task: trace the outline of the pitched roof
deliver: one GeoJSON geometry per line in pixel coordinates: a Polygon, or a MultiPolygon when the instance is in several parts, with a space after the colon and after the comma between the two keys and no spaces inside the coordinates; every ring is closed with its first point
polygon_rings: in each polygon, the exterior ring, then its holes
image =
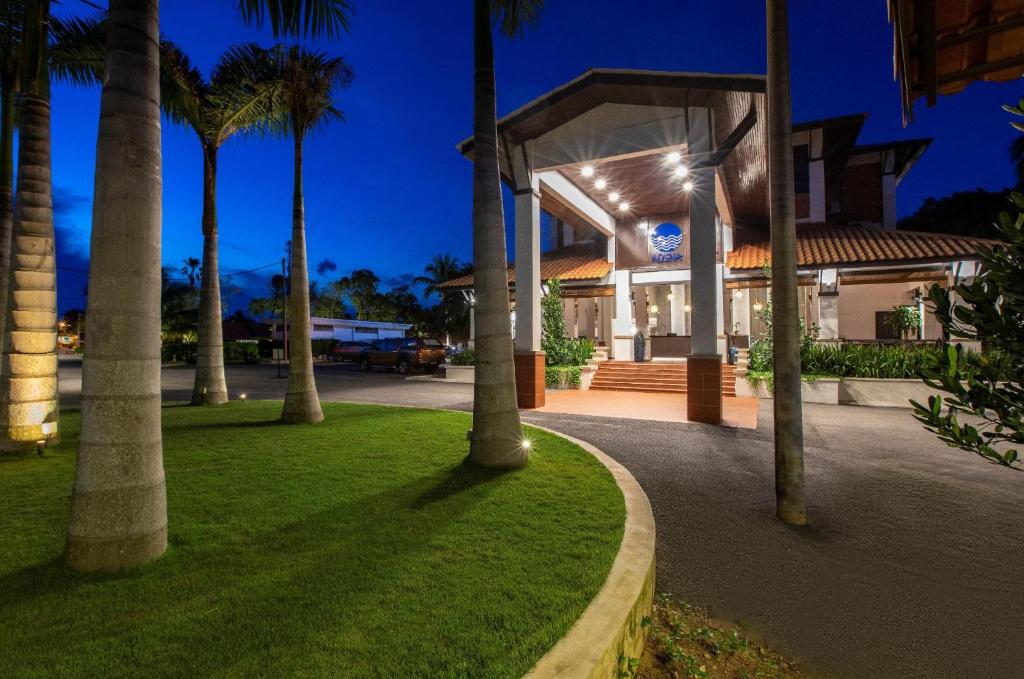
{"type": "MultiPolygon", "coordinates": [[[[884,229],[856,226],[842,226],[823,224],[802,224],[797,226],[797,267],[819,267],[836,265],[903,264],[947,261],[976,257],[979,247],[990,247],[999,241],[961,236],[884,229]]],[[[757,270],[771,260],[770,236],[758,236],[737,245],[727,256],[727,266],[734,270],[757,270]]]]}
{"type": "MultiPolygon", "coordinates": [[[[584,246],[570,246],[542,254],[540,276],[541,280],[557,279],[564,281],[601,279],[610,272],[613,266],[606,258],[593,255],[593,248],[589,243],[584,246]]],[[[441,283],[438,288],[442,290],[454,290],[473,287],[474,283],[473,273],[441,283]]],[[[515,265],[508,266],[507,280],[510,285],[516,281],[515,265]]]]}

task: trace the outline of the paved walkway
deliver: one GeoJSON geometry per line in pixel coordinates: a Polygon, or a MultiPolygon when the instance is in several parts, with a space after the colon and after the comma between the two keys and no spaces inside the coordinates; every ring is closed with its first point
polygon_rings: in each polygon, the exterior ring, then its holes
{"type": "MultiPolygon", "coordinates": [[[[651,498],[658,529],[658,589],[708,607],[718,618],[739,620],[779,651],[798,659],[812,676],[920,678],[1006,678],[1023,676],[1024,580],[1020,576],[1024,545],[1020,508],[1024,490],[1024,474],[1005,471],[939,444],[903,410],[811,405],[804,407],[810,528],[789,529],[772,518],[774,508],[770,401],[760,403],[758,430],[533,412],[523,418],[591,442],[629,468],[651,498]]],[[[348,366],[329,365],[317,369],[319,391],[323,400],[371,401],[450,408],[470,408],[472,386],[408,380],[388,373],[361,374],[348,366]]],[[[244,389],[251,398],[282,398],[286,380],[273,378],[273,367],[230,367],[228,377],[233,396],[244,389]]],[[[165,396],[174,400],[189,397],[192,370],[172,367],[164,371],[165,396]]],[[[62,398],[69,403],[77,399],[78,367],[62,365],[62,398]]]]}

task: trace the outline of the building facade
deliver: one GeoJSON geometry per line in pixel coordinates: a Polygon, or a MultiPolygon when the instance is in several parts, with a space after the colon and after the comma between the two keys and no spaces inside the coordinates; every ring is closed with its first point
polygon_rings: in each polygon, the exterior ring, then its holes
{"type": "MultiPolygon", "coordinates": [[[[635,334],[647,337],[645,359],[680,360],[713,375],[731,345],[744,347],[765,333],[758,313],[769,303],[770,247],[764,77],[594,69],[503,117],[498,124],[501,172],[515,197],[515,247],[509,279],[515,314],[517,363],[532,364],[540,348],[540,302],[544,281],[558,277],[562,285],[566,323],[572,334],[593,338],[621,362],[634,360],[635,334]]],[[[918,339],[939,339],[942,330],[921,303],[926,287],[973,275],[980,239],[895,230],[897,186],[931,142],[925,138],[869,145],[858,144],[864,114],[796,124],[793,137],[801,317],[824,340],[890,340],[886,318],[895,306],[916,305],[923,313],[918,339]]],[[[442,288],[451,291],[472,289],[472,275],[447,282],[442,288]]],[[[472,156],[471,138],[459,146],[461,153],[472,156]]]]}

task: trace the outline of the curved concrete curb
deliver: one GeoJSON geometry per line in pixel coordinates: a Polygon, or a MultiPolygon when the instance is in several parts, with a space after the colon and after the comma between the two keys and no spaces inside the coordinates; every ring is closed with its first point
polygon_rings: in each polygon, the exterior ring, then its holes
{"type": "Polygon", "coordinates": [[[626,509],[626,518],[622,543],[605,583],[594,599],[566,635],[553,646],[526,675],[527,679],[567,678],[616,679],[626,659],[641,657],[646,637],[646,630],[641,621],[652,612],[655,571],[655,524],[649,500],[638,483],[628,470],[591,444],[553,430],[533,424],[529,425],[571,441],[596,457],[612,474],[624,497],[626,509]]]}

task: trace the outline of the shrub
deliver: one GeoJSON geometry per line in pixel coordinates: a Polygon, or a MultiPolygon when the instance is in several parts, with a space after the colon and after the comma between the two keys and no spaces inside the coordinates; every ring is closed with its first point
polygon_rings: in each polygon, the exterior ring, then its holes
{"type": "Polygon", "coordinates": [[[580,387],[582,370],[581,366],[555,365],[548,365],[545,369],[545,383],[547,387],[558,389],[573,389],[580,387]]]}
{"type": "Polygon", "coordinates": [[[567,336],[564,319],[560,282],[556,278],[548,281],[548,294],[542,299],[542,327],[541,348],[546,354],[545,362],[549,366],[583,366],[594,352],[594,342],[588,338],[572,338],[567,336]]]}
{"type": "Polygon", "coordinates": [[[184,362],[191,364],[196,363],[196,357],[198,345],[196,341],[192,341],[179,339],[164,340],[161,345],[161,362],[168,363],[184,362]]]}
{"type": "Polygon", "coordinates": [[[469,366],[475,364],[475,351],[472,347],[468,347],[460,352],[449,357],[448,362],[453,365],[460,366],[469,366]]]}
{"type": "Polygon", "coordinates": [[[329,355],[336,344],[336,340],[330,339],[312,339],[312,352],[313,356],[329,355]]]}
{"type": "Polygon", "coordinates": [[[254,364],[259,363],[260,357],[259,346],[257,342],[247,341],[230,341],[224,343],[224,359],[226,363],[239,363],[254,364]]]}

